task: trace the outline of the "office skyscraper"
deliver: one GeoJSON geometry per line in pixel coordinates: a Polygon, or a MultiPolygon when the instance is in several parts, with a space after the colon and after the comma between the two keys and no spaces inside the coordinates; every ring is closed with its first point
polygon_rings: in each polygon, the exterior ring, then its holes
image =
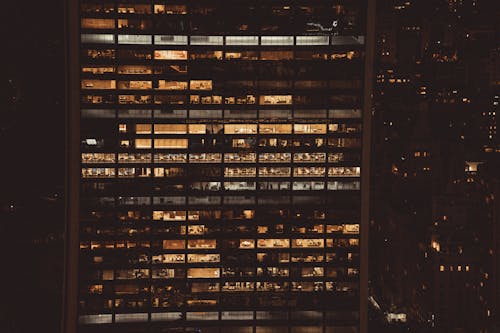
{"type": "Polygon", "coordinates": [[[341,333],[366,331],[368,172],[372,37],[365,32],[373,31],[372,2],[296,0],[248,1],[77,1],[68,6],[68,141],[68,215],[65,326],[67,332],[173,332],[296,333],[341,333]]]}

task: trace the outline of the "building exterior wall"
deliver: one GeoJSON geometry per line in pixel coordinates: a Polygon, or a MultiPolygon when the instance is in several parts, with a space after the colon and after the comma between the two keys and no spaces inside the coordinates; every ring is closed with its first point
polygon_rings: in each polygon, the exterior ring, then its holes
{"type": "Polygon", "coordinates": [[[366,332],[368,184],[371,98],[371,63],[373,39],[366,34],[367,26],[373,26],[372,3],[325,3],[306,1],[264,3],[139,1],[107,3],[73,0],[68,7],[68,162],[68,209],[65,332],[97,332],[104,331],[139,332],[183,329],[206,332],[314,332],[366,332]]]}

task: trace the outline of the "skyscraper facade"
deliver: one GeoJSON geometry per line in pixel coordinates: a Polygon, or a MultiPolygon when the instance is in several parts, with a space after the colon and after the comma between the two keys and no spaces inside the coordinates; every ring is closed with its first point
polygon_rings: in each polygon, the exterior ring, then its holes
{"type": "Polygon", "coordinates": [[[239,1],[80,1],[72,1],[68,8],[68,162],[68,208],[65,330],[83,332],[148,332],[325,333],[364,332],[366,328],[366,238],[371,70],[371,37],[366,32],[373,22],[371,1],[331,1],[327,3],[313,0],[239,1]]]}

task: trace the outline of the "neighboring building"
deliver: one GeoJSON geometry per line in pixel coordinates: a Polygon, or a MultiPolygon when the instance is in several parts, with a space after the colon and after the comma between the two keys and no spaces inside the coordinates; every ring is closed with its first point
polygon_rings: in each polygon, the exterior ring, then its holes
{"type": "Polygon", "coordinates": [[[425,257],[429,259],[428,268],[431,275],[430,302],[433,315],[433,325],[438,331],[455,332],[496,332],[494,320],[497,300],[496,295],[495,269],[496,247],[495,232],[497,228],[495,220],[495,177],[479,171],[485,162],[467,162],[465,177],[454,181],[449,187],[447,193],[433,198],[433,225],[429,229],[429,242],[425,257]]]}
{"type": "Polygon", "coordinates": [[[69,137],[68,214],[64,332],[141,332],[322,333],[366,333],[368,288],[367,265],[368,183],[371,105],[371,86],[374,1],[321,3],[314,1],[243,2],[137,1],[110,2],[70,0],[68,22],[69,45],[68,114],[69,137]]]}

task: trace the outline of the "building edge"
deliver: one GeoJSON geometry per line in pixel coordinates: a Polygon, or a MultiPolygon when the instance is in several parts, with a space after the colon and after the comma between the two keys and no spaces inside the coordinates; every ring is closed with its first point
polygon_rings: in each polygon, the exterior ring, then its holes
{"type": "Polygon", "coordinates": [[[78,69],[79,49],[78,0],[65,0],[64,5],[64,24],[65,34],[64,38],[65,54],[65,141],[65,220],[63,289],[61,333],[77,333],[78,262],[79,200],[79,184],[80,164],[79,151],[80,131],[79,126],[80,122],[79,103],[79,73],[78,69]]]}
{"type": "Polygon", "coordinates": [[[376,0],[367,0],[367,7],[365,49],[364,88],[363,109],[363,122],[361,180],[361,223],[360,248],[360,333],[368,333],[368,308],[369,286],[369,263],[369,246],[370,206],[370,179],[372,131],[372,111],[373,89],[373,72],[375,45],[375,30],[376,0]]]}

